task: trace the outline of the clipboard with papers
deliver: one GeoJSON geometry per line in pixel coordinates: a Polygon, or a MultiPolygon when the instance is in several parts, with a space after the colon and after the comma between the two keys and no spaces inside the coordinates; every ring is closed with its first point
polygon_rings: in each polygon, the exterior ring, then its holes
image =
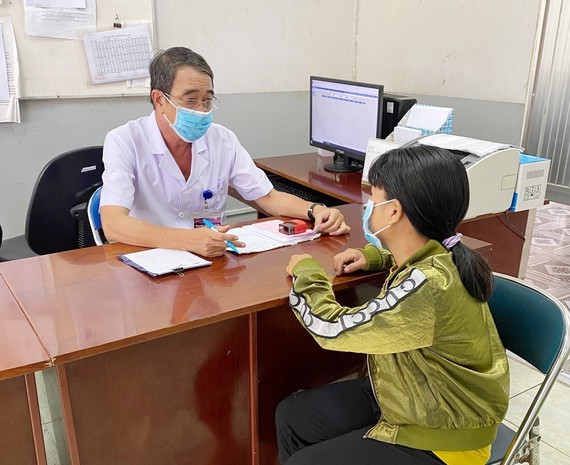
{"type": "Polygon", "coordinates": [[[213,263],[187,251],[168,249],[156,248],[137,252],[117,255],[117,258],[132,267],[151,276],[156,277],[172,273],[182,274],[183,271],[194,268],[211,265],[213,263]]]}

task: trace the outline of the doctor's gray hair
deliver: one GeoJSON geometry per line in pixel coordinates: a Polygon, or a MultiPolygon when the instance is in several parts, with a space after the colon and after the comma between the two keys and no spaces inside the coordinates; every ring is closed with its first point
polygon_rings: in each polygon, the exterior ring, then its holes
{"type": "Polygon", "coordinates": [[[173,47],[168,49],[159,51],[152,59],[149,65],[149,69],[151,84],[151,91],[156,89],[166,93],[170,93],[176,73],[179,67],[184,66],[188,66],[199,72],[207,74],[211,79],[213,85],[214,77],[212,69],[201,55],[185,47],[173,47]]]}

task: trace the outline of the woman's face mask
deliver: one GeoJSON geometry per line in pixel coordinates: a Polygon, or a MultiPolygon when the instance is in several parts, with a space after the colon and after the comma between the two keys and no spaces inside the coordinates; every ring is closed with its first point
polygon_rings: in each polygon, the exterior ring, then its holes
{"type": "Polygon", "coordinates": [[[171,123],[165,115],[163,115],[177,135],[183,140],[190,143],[195,141],[205,134],[212,122],[213,118],[213,111],[206,112],[202,112],[185,108],[180,106],[177,106],[165,95],[166,100],[174,106],[176,107],[176,118],[174,123],[171,123]]]}
{"type": "Polygon", "coordinates": [[[370,243],[376,247],[383,248],[382,242],[377,236],[377,235],[391,226],[392,225],[388,225],[373,233],[370,229],[370,218],[375,207],[386,204],[396,199],[392,199],[374,204],[373,200],[369,199],[365,206],[365,210],[363,216],[362,225],[365,239],[370,243]]]}

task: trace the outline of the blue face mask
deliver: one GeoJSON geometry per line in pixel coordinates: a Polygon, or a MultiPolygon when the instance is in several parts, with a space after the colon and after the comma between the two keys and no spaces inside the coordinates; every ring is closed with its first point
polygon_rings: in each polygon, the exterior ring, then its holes
{"type": "Polygon", "coordinates": [[[370,218],[372,214],[374,207],[386,204],[393,201],[394,199],[389,200],[375,204],[370,198],[366,204],[365,211],[363,216],[362,225],[364,233],[364,236],[368,242],[375,246],[379,248],[383,248],[382,242],[377,236],[377,235],[391,226],[392,225],[388,225],[374,233],[370,229],[370,218]]]}
{"type": "Polygon", "coordinates": [[[213,118],[212,111],[206,112],[202,112],[185,108],[180,106],[174,105],[165,95],[165,97],[172,105],[176,107],[176,118],[174,124],[170,122],[164,113],[163,115],[177,135],[183,140],[190,143],[195,141],[205,134],[212,122],[213,118]]]}

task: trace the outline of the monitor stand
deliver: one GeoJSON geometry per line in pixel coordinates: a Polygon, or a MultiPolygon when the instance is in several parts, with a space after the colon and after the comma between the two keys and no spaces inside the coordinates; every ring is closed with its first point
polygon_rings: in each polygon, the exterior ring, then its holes
{"type": "Polygon", "coordinates": [[[332,163],[328,163],[323,166],[326,171],[338,173],[347,173],[361,171],[363,168],[363,163],[359,161],[349,157],[335,153],[334,158],[332,163]]]}

